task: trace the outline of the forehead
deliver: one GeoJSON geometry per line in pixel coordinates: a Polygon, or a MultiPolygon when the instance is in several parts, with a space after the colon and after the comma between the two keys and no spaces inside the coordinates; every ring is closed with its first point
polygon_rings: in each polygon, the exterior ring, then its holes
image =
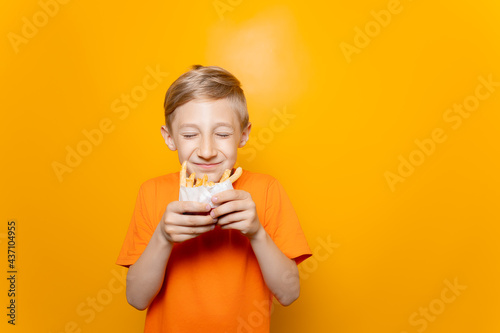
{"type": "Polygon", "coordinates": [[[191,123],[207,124],[225,122],[235,126],[239,126],[239,121],[238,114],[228,99],[211,100],[203,99],[195,99],[179,107],[175,111],[176,114],[172,123],[176,127],[188,122],[191,123]]]}

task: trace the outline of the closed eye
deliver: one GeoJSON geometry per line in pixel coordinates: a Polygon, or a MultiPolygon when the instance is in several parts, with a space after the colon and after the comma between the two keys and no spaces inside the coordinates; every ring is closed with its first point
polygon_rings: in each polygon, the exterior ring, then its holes
{"type": "Polygon", "coordinates": [[[183,134],[182,136],[186,139],[194,138],[197,134],[183,134]]]}

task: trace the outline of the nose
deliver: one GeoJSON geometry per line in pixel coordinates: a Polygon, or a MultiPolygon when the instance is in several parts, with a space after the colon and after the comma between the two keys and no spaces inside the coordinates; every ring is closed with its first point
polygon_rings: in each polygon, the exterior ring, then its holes
{"type": "Polygon", "coordinates": [[[208,160],[216,156],[217,155],[217,151],[215,145],[214,141],[213,143],[213,138],[209,136],[210,137],[204,137],[201,142],[197,152],[198,156],[203,159],[208,160]]]}

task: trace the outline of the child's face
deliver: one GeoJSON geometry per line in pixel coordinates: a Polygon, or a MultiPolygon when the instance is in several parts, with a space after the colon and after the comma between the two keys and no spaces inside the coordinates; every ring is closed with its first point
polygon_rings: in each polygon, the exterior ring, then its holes
{"type": "Polygon", "coordinates": [[[208,174],[208,181],[218,182],[225,169],[232,169],[237,159],[237,149],[244,146],[247,142],[251,127],[251,123],[242,132],[239,116],[226,99],[217,100],[193,100],[177,108],[175,112],[171,134],[166,126],[162,126],[161,131],[167,145],[173,151],[177,150],[180,162],[187,160],[187,167],[188,175],[194,171],[197,178],[201,178],[204,174],[208,174]]]}

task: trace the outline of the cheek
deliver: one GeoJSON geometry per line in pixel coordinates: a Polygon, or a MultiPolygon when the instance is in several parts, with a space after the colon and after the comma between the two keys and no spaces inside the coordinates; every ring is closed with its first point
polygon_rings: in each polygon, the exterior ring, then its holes
{"type": "Polygon", "coordinates": [[[197,148],[198,146],[195,141],[197,140],[192,140],[190,141],[185,141],[178,145],[178,151],[179,155],[185,159],[186,159],[193,154],[193,153],[197,148]]]}
{"type": "Polygon", "coordinates": [[[238,147],[236,142],[233,140],[228,140],[221,144],[220,149],[227,157],[232,157],[236,158],[237,152],[238,147]]]}
{"type": "MultiPolygon", "coordinates": [[[[214,144],[216,149],[221,152],[228,157],[236,157],[237,153],[239,138],[235,138],[228,140],[215,140],[214,144]]],[[[188,141],[184,140],[177,146],[179,155],[183,159],[188,159],[199,147],[201,143],[197,140],[190,140],[188,141]]]]}

